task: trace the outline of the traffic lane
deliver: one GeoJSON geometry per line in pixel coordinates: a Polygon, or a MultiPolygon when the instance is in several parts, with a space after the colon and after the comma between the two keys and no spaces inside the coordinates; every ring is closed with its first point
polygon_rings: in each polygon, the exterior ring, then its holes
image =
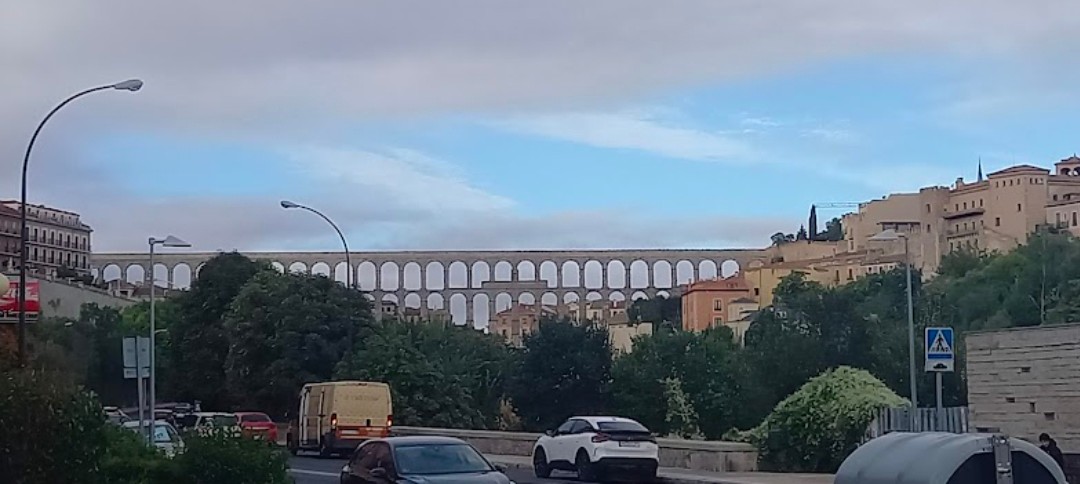
{"type": "MultiPolygon", "coordinates": [[[[311,456],[299,455],[289,459],[290,473],[297,484],[325,484],[338,483],[340,470],[346,463],[346,459],[327,459],[311,456]]],[[[573,473],[554,472],[552,478],[546,479],[535,478],[532,469],[522,468],[509,468],[505,474],[518,484],[549,484],[578,482],[573,473]]]]}

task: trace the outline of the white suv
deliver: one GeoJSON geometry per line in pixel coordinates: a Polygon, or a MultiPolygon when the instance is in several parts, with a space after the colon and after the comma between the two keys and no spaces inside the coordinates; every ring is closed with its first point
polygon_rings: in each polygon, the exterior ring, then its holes
{"type": "Polygon", "coordinates": [[[659,461],[658,447],[649,430],[634,420],[617,417],[571,417],[554,431],[549,431],[534,444],[533,463],[535,475],[541,478],[549,477],[553,469],[577,472],[579,480],[592,481],[603,478],[612,471],[631,471],[636,476],[650,480],[655,479],[659,461]]]}

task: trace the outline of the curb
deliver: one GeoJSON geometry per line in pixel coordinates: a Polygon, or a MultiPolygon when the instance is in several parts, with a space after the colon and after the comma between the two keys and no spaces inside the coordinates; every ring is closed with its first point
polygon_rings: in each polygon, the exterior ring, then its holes
{"type": "MultiPolygon", "coordinates": [[[[697,478],[675,477],[665,477],[661,475],[654,483],[657,484],[701,484],[705,483],[712,484],[741,484],[714,478],[707,477],[697,478]]],[[[488,458],[492,463],[500,465],[512,470],[532,470],[532,466],[530,463],[518,462],[509,462],[488,458]]]]}

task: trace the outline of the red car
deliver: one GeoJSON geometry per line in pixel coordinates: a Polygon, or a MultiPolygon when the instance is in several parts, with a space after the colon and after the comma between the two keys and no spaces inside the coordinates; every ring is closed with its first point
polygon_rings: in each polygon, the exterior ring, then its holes
{"type": "Polygon", "coordinates": [[[235,413],[240,425],[242,433],[246,436],[266,439],[271,442],[277,442],[277,426],[265,413],[255,412],[239,412],[235,413]]]}

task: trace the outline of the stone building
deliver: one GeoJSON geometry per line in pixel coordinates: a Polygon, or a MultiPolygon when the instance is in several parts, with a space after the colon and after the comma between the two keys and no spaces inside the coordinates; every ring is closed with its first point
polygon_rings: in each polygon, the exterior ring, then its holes
{"type": "Polygon", "coordinates": [[[490,332],[503,336],[510,345],[516,347],[522,347],[525,335],[537,331],[541,320],[546,317],[555,317],[557,312],[555,307],[541,304],[523,304],[519,303],[495,314],[489,324],[490,332]]]}
{"type": "Polygon", "coordinates": [[[0,205],[0,272],[13,272],[18,263],[21,240],[19,236],[20,218],[19,212],[4,205],[0,205]]]}
{"type": "MultiPolygon", "coordinates": [[[[28,232],[28,266],[30,272],[54,277],[64,268],[71,270],[76,274],[90,274],[91,235],[92,229],[81,221],[79,214],[40,205],[27,205],[28,232]]],[[[18,213],[22,204],[13,200],[0,201],[1,205],[18,213]]]]}
{"type": "Polygon", "coordinates": [[[1045,432],[1053,436],[1065,453],[1080,453],[1080,325],[1045,326],[965,333],[966,357],[966,372],[971,428],[996,428],[1010,435],[1035,442],[1039,434],[1045,432]]]}

